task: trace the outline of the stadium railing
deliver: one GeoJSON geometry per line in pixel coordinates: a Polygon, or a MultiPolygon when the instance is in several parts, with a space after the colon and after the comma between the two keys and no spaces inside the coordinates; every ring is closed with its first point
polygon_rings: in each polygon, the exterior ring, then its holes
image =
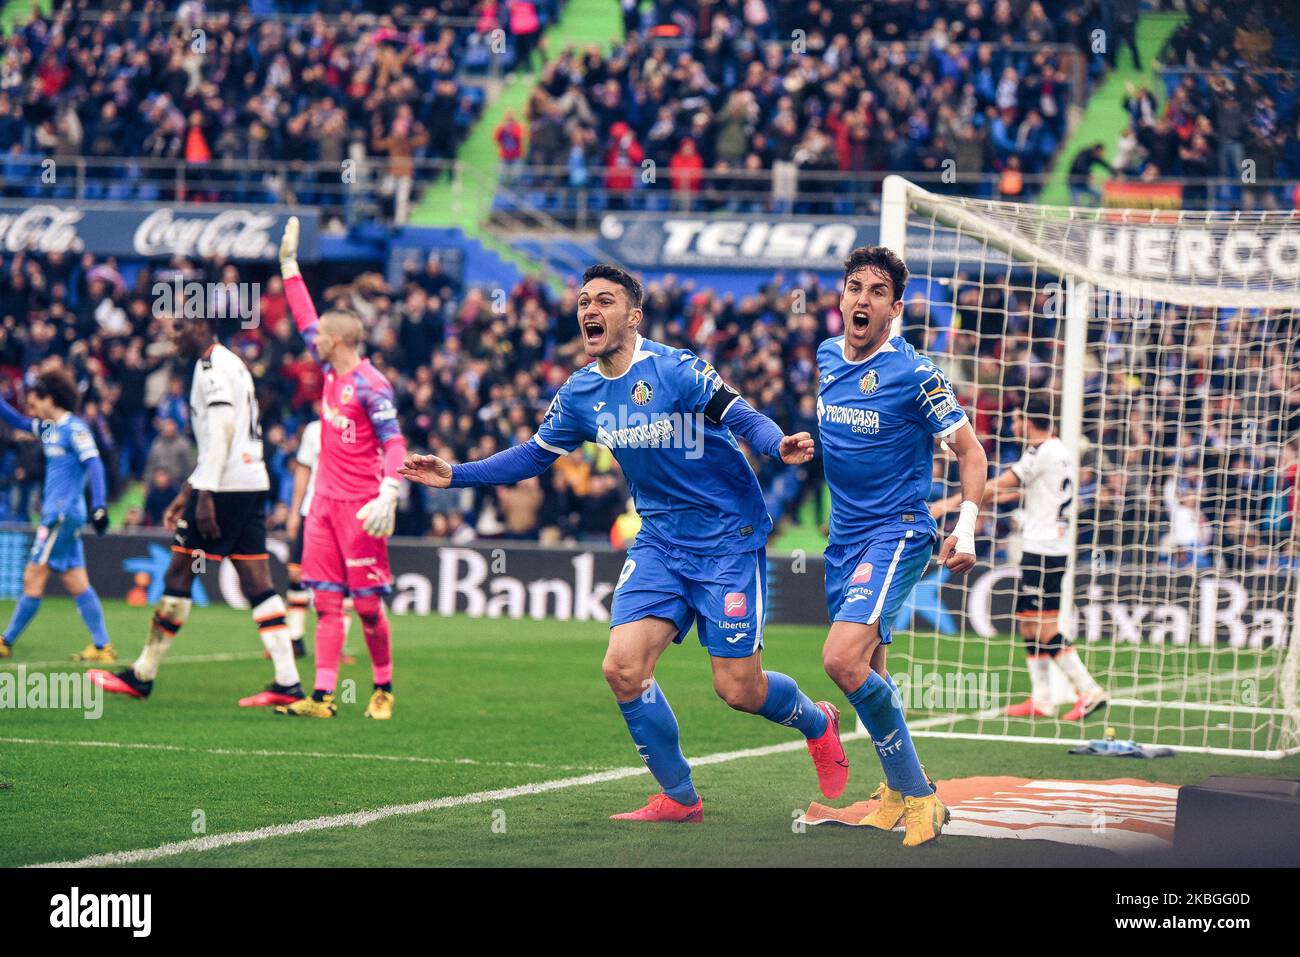
{"type": "MultiPolygon", "coordinates": [[[[490,219],[495,226],[529,229],[556,227],[581,231],[595,230],[603,216],[611,212],[860,216],[879,214],[881,185],[889,171],[840,171],[786,167],[773,170],[696,171],[697,189],[673,189],[674,171],[662,167],[583,167],[577,180],[568,166],[513,165],[500,167],[490,219]],[[631,180],[631,188],[610,187],[611,175],[615,182],[631,180]]],[[[58,174],[54,183],[41,182],[42,155],[12,154],[0,160],[0,200],[87,201],[129,202],[138,205],[169,205],[180,202],[237,205],[309,205],[347,225],[390,219],[393,188],[386,157],[363,157],[344,171],[336,164],[300,161],[217,159],[205,164],[135,157],[54,157],[58,174]]],[[[1295,208],[1300,180],[1273,178],[1244,183],[1240,177],[1120,177],[1109,181],[1151,187],[1154,194],[1169,186],[1181,209],[1295,208]]],[[[1020,192],[1004,194],[1001,173],[908,172],[909,179],[935,193],[985,199],[1034,200],[1048,180],[1047,174],[1022,174],[1020,192]]],[[[415,192],[441,178],[450,178],[456,193],[491,188],[484,170],[458,160],[415,160],[415,192]]],[[[1094,179],[1087,194],[1081,188],[1075,196],[1077,205],[1102,205],[1101,179],[1094,179]]]]}

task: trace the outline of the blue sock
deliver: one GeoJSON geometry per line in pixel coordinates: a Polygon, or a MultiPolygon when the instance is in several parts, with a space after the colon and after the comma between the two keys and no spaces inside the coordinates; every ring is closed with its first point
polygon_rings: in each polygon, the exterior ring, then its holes
{"type": "Polygon", "coordinates": [[[75,603],[84,623],[90,632],[96,648],[104,648],[109,642],[109,637],[107,633],[101,604],[93,587],[89,587],[75,598],[75,603]]]}
{"type": "Polygon", "coordinates": [[[809,697],[800,690],[793,679],[782,673],[767,671],[766,675],[768,682],[767,696],[758,714],[773,722],[797,729],[807,738],[819,738],[826,730],[829,720],[823,711],[814,704],[809,697]]]}
{"type": "Polygon", "coordinates": [[[914,748],[899,701],[892,686],[873,671],[861,687],[847,696],[866,727],[877,750],[890,788],[910,797],[927,796],[933,792],[926,781],[914,748]]]}
{"type": "Polygon", "coordinates": [[[41,601],[40,597],[32,597],[24,594],[19,599],[4,634],[6,644],[13,645],[18,639],[39,608],[41,601]]]}
{"type": "Polygon", "coordinates": [[[667,795],[682,804],[693,805],[698,799],[691,777],[690,767],[680,748],[678,721],[656,681],[645,693],[629,702],[620,702],[619,706],[634,742],[653,776],[667,795]]]}

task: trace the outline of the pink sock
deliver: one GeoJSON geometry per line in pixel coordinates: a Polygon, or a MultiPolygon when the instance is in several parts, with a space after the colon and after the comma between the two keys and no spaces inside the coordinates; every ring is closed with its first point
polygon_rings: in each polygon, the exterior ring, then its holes
{"type": "Polygon", "coordinates": [[[357,596],[354,600],[355,608],[361,621],[364,638],[370,654],[374,683],[378,685],[391,683],[392,677],[392,664],[390,631],[383,604],[377,595],[357,596]]]}
{"type": "Polygon", "coordinates": [[[319,590],[314,593],[314,604],[318,617],[315,645],[316,676],[314,690],[330,692],[336,690],[341,652],[344,641],[344,622],[342,608],[342,594],[333,591],[319,590]]]}

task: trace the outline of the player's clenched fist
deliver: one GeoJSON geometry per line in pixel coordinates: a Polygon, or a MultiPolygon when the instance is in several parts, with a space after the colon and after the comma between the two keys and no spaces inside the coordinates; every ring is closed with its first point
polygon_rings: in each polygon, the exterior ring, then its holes
{"type": "Polygon", "coordinates": [[[445,488],[450,487],[452,476],[452,466],[444,460],[434,455],[409,454],[398,473],[410,481],[416,482],[435,488],[445,488]]]}
{"type": "Polygon", "coordinates": [[[814,457],[815,443],[808,432],[801,432],[793,435],[783,436],[780,445],[780,456],[783,462],[788,465],[798,465],[806,463],[814,457]]]}
{"type": "Polygon", "coordinates": [[[972,544],[969,551],[965,550],[965,546],[957,535],[949,535],[943,543],[937,561],[955,574],[964,574],[974,567],[976,559],[972,544]]]}

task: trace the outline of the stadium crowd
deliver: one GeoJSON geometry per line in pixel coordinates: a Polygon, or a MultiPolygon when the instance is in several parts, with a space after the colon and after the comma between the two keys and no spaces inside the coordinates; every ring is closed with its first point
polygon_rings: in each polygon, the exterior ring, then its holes
{"type": "Polygon", "coordinates": [[[405,223],[415,190],[415,159],[449,161],[483,108],[484,93],[464,76],[487,67],[493,30],[509,39],[507,66],[528,63],[546,22],[558,12],[559,0],[443,0],[409,9],[376,3],[355,15],[343,4],[259,3],[253,11],[246,4],[184,2],[174,9],[158,0],[128,0],[105,10],[87,0],[64,0],[50,14],[31,13],[0,44],[0,194],[11,197],[71,197],[72,176],[51,187],[39,174],[41,160],[82,158],[87,181],[82,198],[115,200],[338,203],[345,161],[380,166],[389,217],[405,223]],[[155,163],[121,163],[122,156],[155,163]],[[296,16],[270,16],[288,9],[296,16]]]}
{"type": "MultiPolygon", "coordinates": [[[[1111,562],[1166,563],[1176,567],[1276,568],[1300,559],[1292,536],[1300,518],[1297,471],[1300,448],[1300,318],[1294,310],[1216,310],[1149,304],[1149,316],[1134,315],[1127,303],[1099,301],[1089,328],[1078,496],[1080,546],[1098,548],[1111,562]]],[[[1052,290],[1024,276],[962,272],[955,283],[955,315],[948,321],[915,290],[904,312],[905,336],[944,367],[969,413],[995,470],[1010,466],[1023,449],[1013,433],[1013,414],[1031,395],[1062,396],[1063,327],[1053,313],[1052,290]]],[[[1018,517],[1015,502],[989,511],[982,518],[980,546],[988,555],[1005,552],[1018,517]]],[[[936,488],[956,489],[956,472],[936,466],[936,488]]]]}
{"type": "MultiPolygon", "coordinates": [[[[1144,181],[1173,177],[1189,178],[1182,197],[1185,208],[1300,208],[1300,192],[1295,181],[1300,177],[1300,79],[1294,69],[1283,69],[1300,58],[1300,46],[1293,41],[1285,51],[1274,50],[1274,35],[1265,25],[1266,3],[1249,4],[1232,11],[1200,0],[1191,0],[1188,19],[1176,30],[1167,45],[1162,70],[1163,104],[1147,83],[1129,84],[1123,101],[1130,120],[1118,139],[1113,162],[1099,164],[1115,173],[1144,181]],[[1228,181],[1213,186],[1213,196],[1199,180],[1218,177],[1228,181]]],[[[1075,196],[1092,192],[1086,177],[1092,162],[1076,159],[1070,178],[1075,196]]]]}
{"type": "MultiPolygon", "coordinates": [[[[1156,323],[1096,323],[1091,331],[1080,496],[1084,540],[1114,551],[1140,547],[1175,564],[1275,562],[1296,508],[1296,436],[1300,431],[1300,322],[1292,313],[1251,316],[1168,309],[1156,323]]],[[[400,418],[410,446],[460,462],[478,459],[530,437],[566,375],[585,361],[574,317],[577,290],[572,281],[560,294],[531,278],[508,290],[465,288],[431,258],[411,263],[396,289],[372,272],[315,292],[320,301],[355,310],[371,330],[367,355],[394,383],[400,418]]],[[[55,256],[16,256],[0,263],[0,392],[19,402],[24,381],[47,363],[64,363],[78,376],[84,411],[109,466],[112,497],[139,481],[128,523],[154,527],[194,463],[188,437],[188,370],[173,356],[150,292],[154,280],[251,281],[233,266],[176,261],[125,280],[112,263],[55,256]]],[[[777,276],[757,294],[737,300],[670,279],[647,284],[643,334],[706,356],[741,393],[788,432],[817,430],[815,347],[842,330],[837,290],[809,275],[777,276]]],[[[949,318],[941,323],[917,286],[906,297],[903,333],[947,371],[996,468],[1007,467],[1020,453],[1011,415],[1031,393],[1059,393],[1060,324],[1050,315],[1049,289],[1024,286],[1005,276],[962,274],[949,318]]],[[[625,484],[609,451],[590,445],[571,453],[545,475],[513,487],[439,491],[407,486],[399,515],[399,534],[624,543],[636,530],[625,484]]],[[[260,287],[260,322],[245,329],[232,320],[222,337],[249,363],[258,386],[277,527],[289,513],[293,456],[302,427],[316,415],[322,375],[295,329],[277,276],[260,287]]],[[[806,503],[812,520],[824,525],[820,459],[796,470],[752,458],[774,519],[792,521],[806,503]]],[[[33,508],[43,464],[35,444],[10,435],[0,447],[0,519],[22,520],[33,508]]],[[[1006,509],[987,516],[982,549],[1004,549],[1011,514],[1006,509]]],[[[934,495],[954,485],[938,466],[934,495]]]]}
{"type": "Polygon", "coordinates": [[[512,116],[505,120],[501,159],[509,168],[523,158],[530,164],[554,169],[520,185],[604,186],[611,207],[662,202],[648,186],[667,186],[685,208],[751,211],[772,208],[773,183],[799,178],[800,198],[791,208],[798,212],[829,212],[869,189],[866,179],[844,181],[842,174],[892,171],[939,176],[950,158],[961,175],[1002,174],[1002,193],[1025,197],[1034,189],[1024,177],[1045,172],[1066,131],[1073,53],[1023,44],[1064,43],[1089,60],[1088,30],[1102,22],[1100,7],[1087,2],[1048,3],[1032,0],[1017,14],[1009,0],[971,0],[958,4],[907,3],[841,4],[812,0],[808,2],[661,3],[608,56],[595,48],[564,51],[547,63],[527,108],[526,129],[512,116]],[[642,176],[644,162],[654,162],[655,177],[642,176]]]}

